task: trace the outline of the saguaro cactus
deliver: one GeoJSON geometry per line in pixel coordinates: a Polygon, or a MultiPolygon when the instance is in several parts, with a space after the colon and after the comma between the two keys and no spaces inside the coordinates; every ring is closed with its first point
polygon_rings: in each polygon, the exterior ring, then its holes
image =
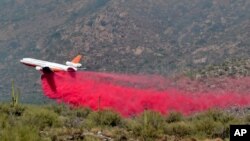
{"type": "Polygon", "coordinates": [[[19,97],[20,93],[20,90],[17,88],[15,88],[14,82],[12,79],[12,90],[11,88],[12,101],[11,105],[14,107],[16,107],[18,104],[19,97]]]}

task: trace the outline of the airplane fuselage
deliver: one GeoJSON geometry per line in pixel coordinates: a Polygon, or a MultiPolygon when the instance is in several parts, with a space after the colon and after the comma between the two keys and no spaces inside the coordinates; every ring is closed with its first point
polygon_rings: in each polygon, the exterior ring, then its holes
{"type": "Polygon", "coordinates": [[[37,68],[35,69],[38,70],[43,70],[44,68],[48,68],[52,71],[76,71],[77,69],[76,67],[65,65],[60,64],[52,62],[45,61],[31,58],[24,58],[21,60],[19,61],[25,65],[33,67],[37,68]]]}

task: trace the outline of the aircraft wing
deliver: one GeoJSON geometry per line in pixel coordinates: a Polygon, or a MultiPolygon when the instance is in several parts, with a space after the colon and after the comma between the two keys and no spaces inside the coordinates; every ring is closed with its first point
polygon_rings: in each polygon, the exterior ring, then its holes
{"type": "Polygon", "coordinates": [[[40,70],[43,71],[45,73],[49,73],[63,71],[69,71],[73,72],[77,70],[76,69],[72,67],[62,68],[57,68],[53,67],[53,68],[46,66],[44,67],[40,67],[39,71],[40,70]]]}
{"type": "Polygon", "coordinates": [[[36,66],[36,70],[39,70],[45,73],[49,73],[57,71],[62,71],[60,69],[52,68],[48,66],[36,66]]]}

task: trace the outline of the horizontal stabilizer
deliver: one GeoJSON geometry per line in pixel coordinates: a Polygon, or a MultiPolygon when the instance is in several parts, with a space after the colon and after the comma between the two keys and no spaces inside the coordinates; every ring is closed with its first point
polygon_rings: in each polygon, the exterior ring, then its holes
{"type": "Polygon", "coordinates": [[[68,66],[74,67],[77,68],[83,66],[79,63],[75,63],[67,61],[66,64],[68,66]]]}
{"type": "Polygon", "coordinates": [[[68,66],[69,66],[77,68],[83,66],[79,63],[82,57],[81,55],[77,55],[71,62],[67,61],[66,64],[68,66]]]}

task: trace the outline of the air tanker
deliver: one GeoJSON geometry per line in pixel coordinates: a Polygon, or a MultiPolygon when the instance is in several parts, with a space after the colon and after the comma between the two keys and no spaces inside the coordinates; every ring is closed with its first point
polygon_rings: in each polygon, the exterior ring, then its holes
{"type": "Polygon", "coordinates": [[[66,65],[56,63],[52,62],[45,61],[31,58],[24,58],[20,60],[21,63],[28,66],[33,67],[37,70],[39,71],[46,72],[50,72],[65,71],[69,71],[73,72],[78,70],[76,69],[82,66],[79,62],[80,62],[82,56],[81,55],[77,55],[72,61],[68,61],[67,60],[66,65]]]}

